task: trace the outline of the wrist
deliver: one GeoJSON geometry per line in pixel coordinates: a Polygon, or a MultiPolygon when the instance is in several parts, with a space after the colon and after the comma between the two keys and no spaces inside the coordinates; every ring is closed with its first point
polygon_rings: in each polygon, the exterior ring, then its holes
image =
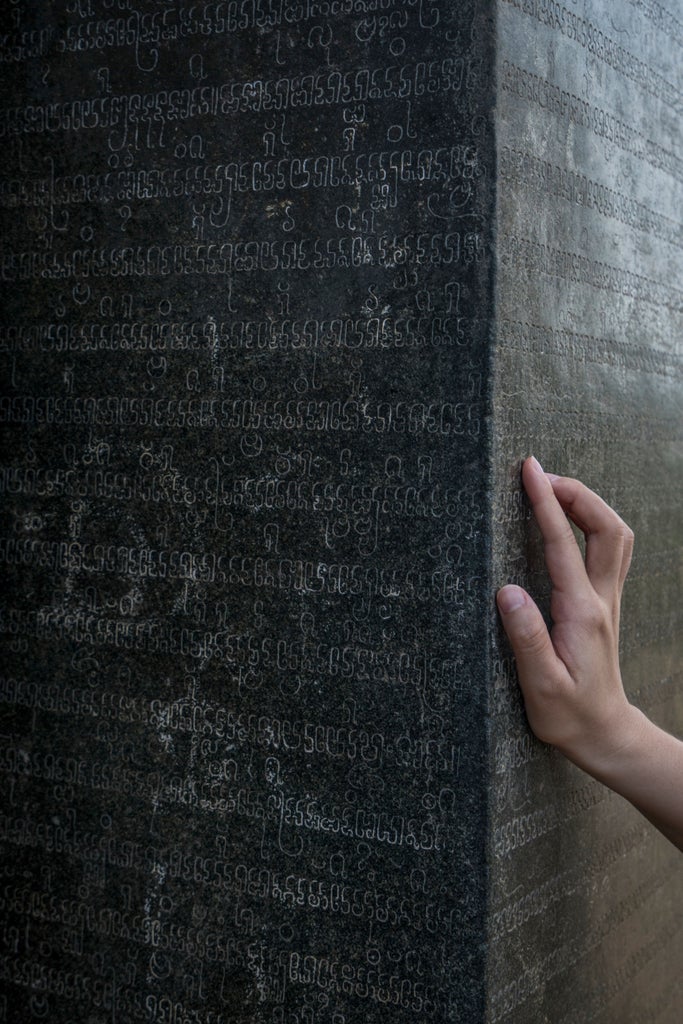
{"type": "Polygon", "coordinates": [[[653,727],[649,719],[636,707],[625,700],[623,706],[612,716],[607,724],[601,726],[592,736],[582,738],[582,742],[562,751],[572,762],[602,783],[618,791],[623,780],[636,770],[639,762],[648,748],[648,733],[653,727]]]}
{"type": "Polygon", "coordinates": [[[628,705],[624,713],[619,715],[619,724],[613,729],[608,730],[609,744],[596,743],[588,754],[566,751],[568,757],[599,781],[629,801],[636,808],[679,849],[683,852],[683,791],[681,785],[683,774],[683,742],[660,728],[635,707],[628,705]]]}

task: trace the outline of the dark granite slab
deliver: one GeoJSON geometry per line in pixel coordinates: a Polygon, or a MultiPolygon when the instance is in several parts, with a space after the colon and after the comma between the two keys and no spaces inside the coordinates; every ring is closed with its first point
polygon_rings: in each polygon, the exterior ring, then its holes
{"type": "Polygon", "coordinates": [[[624,623],[630,690],[671,728],[681,721],[678,580],[682,528],[671,481],[680,481],[680,210],[677,21],[657,4],[594,5],[584,19],[646,62],[648,74],[611,48],[544,24],[546,6],[416,0],[170,4],[140,0],[31,1],[1,9],[0,347],[7,384],[2,404],[3,574],[0,730],[6,783],[0,820],[2,926],[0,1020],[68,1024],[361,1024],[677,1020],[680,937],[671,914],[682,888],[679,862],[640,820],[529,737],[491,606],[494,585],[515,576],[543,589],[539,546],[518,491],[519,458],[532,448],[556,469],[581,473],[629,516],[642,545],[624,623]],[[582,123],[564,94],[579,95],[650,140],[642,151],[597,113],[582,123]],[[559,249],[587,260],[577,281],[547,269],[559,249]],[[604,276],[596,289],[598,261],[650,281],[604,276]]]}
{"type": "Polygon", "coordinates": [[[3,328],[10,387],[4,411],[6,523],[3,629],[10,648],[3,691],[9,789],[3,824],[7,921],[4,974],[8,1019],[64,1021],[351,1022],[477,1019],[483,1011],[486,804],[487,376],[491,308],[492,44],[485,7],[425,3],[227,4],[31,3],[3,10],[3,328]]]}

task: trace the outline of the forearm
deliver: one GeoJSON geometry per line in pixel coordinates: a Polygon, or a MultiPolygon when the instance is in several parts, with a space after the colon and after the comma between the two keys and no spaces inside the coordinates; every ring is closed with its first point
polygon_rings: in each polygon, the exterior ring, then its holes
{"type": "Polygon", "coordinates": [[[637,708],[631,706],[615,743],[607,751],[564,751],[568,757],[595,778],[625,798],[636,808],[683,853],[683,743],[654,724],[637,708]]]}

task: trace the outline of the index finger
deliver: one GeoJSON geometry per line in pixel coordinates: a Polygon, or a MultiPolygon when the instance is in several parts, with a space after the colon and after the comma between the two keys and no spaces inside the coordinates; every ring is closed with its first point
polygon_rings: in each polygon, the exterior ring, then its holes
{"type": "Polygon", "coordinates": [[[571,527],[550,481],[535,458],[531,457],[525,460],[522,470],[522,477],[525,489],[530,500],[543,537],[545,561],[554,588],[561,594],[580,597],[590,586],[582,555],[571,527]]]}

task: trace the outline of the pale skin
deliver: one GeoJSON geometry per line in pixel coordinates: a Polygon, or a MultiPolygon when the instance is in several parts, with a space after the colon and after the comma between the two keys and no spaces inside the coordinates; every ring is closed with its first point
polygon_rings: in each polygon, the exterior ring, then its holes
{"type": "Polygon", "coordinates": [[[683,743],[654,724],[627,699],[622,683],[618,651],[620,600],[633,549],[633,532],[601,498],[575,479],[546,474],[533,457],[523,462],[522,479],[543,537],[546,564],[552,583],[551,608],[552,628],[549,632],[533,599],[521,588],[511,584],[498,591],[497,600],[502,622],[514,651],[528,722],[538,738],[560,750],[568,759],[628,800],[683,852],[683,743]],[[585,561],[567,517],[583,532],[586,540],[585,561]]]}

